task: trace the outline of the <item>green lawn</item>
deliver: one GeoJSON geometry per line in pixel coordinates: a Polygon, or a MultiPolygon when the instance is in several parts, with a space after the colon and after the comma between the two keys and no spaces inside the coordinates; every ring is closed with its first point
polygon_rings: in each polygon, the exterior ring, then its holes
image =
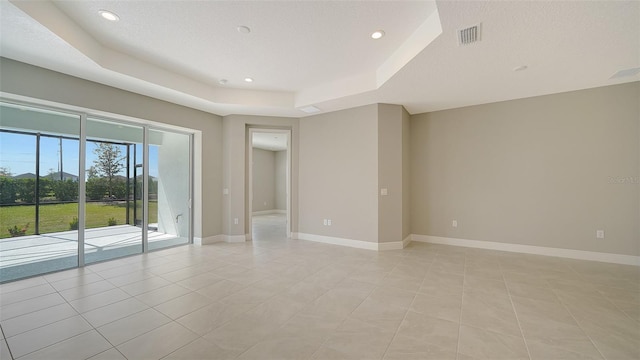
{"type": "MultiPolygon", "coordinates": [[[[71,203],[69,204],[48,204],[40,206],[40,225],[39,230],[41,234],[70,230],[70,224],[77,215],[78,209],[77,203],[71,203]]],[[[30,206],[0,206],[0,238],[11,237],[7,229],[17,225],[20,229],[29,223],[26,235],[30,235],[35,233],[35,205],[30,206]]],[[[92,203],[86,203],[86,228],[93,228],[108,226],[108,220],[113,217],[116,221],[117,225],[126,224],[126,204],[92,203]]],[[[149,222],[153,223],[157,222],[157,202],[149,202],[149,222]]],[[[133,210],[131,207],[131,218],[133,210]]]]}

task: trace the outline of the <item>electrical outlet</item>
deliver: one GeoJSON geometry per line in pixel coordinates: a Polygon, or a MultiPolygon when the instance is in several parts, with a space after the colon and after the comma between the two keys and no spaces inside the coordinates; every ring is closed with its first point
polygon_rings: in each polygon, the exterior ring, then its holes
{"type": "Polygon", "coordinates": [[[332,224],[332,220],[330,219],[329,218],[327,222],[328,226],[331,226],[332,224]]]}
{"type": "Polygon", "coordinates": [[[452,226],[453,228],[457,228],[458,227],[458,223],[457,220],[453,220],[452,222],[452,226]]]}
{"type": "Polygon", "coordinates": [[[605,234],[604,230],[597,230],[596,233],[596,238],[599,239],[603,239],[605,238],[605,234]]]}
{"type": "Polygon", "coordinates": [[[239,224],[239,219],[238,218],[234,218],[234,224],[237,225],[239,224]]]}
{"type": "Polygon", "coordinates": [[[323,225],[326,226],[328,225],[328,220],[326,219],[323,220],[323,225]]]}

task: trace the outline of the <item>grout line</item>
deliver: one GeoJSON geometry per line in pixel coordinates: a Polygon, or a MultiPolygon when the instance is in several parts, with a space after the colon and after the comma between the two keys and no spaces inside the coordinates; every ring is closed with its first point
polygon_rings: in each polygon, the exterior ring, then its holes
{"type": "Polygon", "coordinates": [[[465,251],[463,274],[463,284],[461,294],[461,300],[459,320],[458,323],[459,327],[458,332],[458,336],[456,348],[456,359],[458,358],[460,347],[461,338],[462,318],[464,302],[465,285],[467,277],[467,255],[465,251]]]}
{"type": "MultiPolygon", "coordinates": [[[[596,290],[600,296],[601,296],[617,310],[631,320],[635,322],[638,322],[638,320],[630,316],[627,312],[623,310],[606,296],[605,296],[601,290],[596,290]]],[[[640,305],[638,305],[639,306],[640,308],[640,305]]]]}
{"type": "Polygon", "coordinates": [[[501,271],[504,284],[505,284],[511,305],[514,312],[523,341],[529,357],[529,359],[532,359],[531,354],[529,347],[528,342],[524,334],[517,311],[513,302],[512,296],[509,287],[502,271],[501,271]]]}
{"type": "MultiPolygon", "coordinates": [[[[383,359],[385,357],[391,345],[395,340],[397,337],[399,332],[402,325],[405,321],[408,314],[411,309],[412,306],[419,292],[418,292],[425,280],[427,275],[433,264],[433,259],[429,264],[429,265],[420,285],[416,291],[414,293],[413,298],[402,319],[391,340],[385,349],[385,350],[382,357],[383,359]]],[[[387,274],[385,277],[388,276],[387,274]]]]}
{"type": "MultiPolygon", "coordinates": [[[[333,332],[337,331],[347,320],[350,316],[379,286],[372,284],[370,285],[374,285],[373,289],[369,292],[365,298],[348,314],[345,317],[335,329],[333,332]]],[[[317,349],[313,353],[310,358],[313,358],[314,355],[323,348],[324,345],[328,342],[331,337],[331,334],[325,338],[317,349]]],[[[346,275],[343,279],[335,284],[332,288],[327,290],[324,294],[317,298],[316,300],[325,294],[334,289],[337,285],[341,283],[348,278],[348,277],[353,271],[346,275]]],[[[387,274],[385,277],[389,275],[387,274]]],[[[356,281],[358,280],[353,280],[356,281]]]]}
{"type": "Polygon", "coordinates": [[[578,327],[583,333],[590,341],[594,347],[602,357],[602,359],[607,359],[602,352],[590,335],[587,333],[577,320],[576,318],[564,301],[561,300],[557,295],[555,289],[551,289],[558,298],[558,299],[560,303],[563,307],[570,315],[578,327]]]}
{"type": "MultiPolygon", "coordinates": [[[[295,249],[291,249],[287,247],[266,247],[267,246],[259,248],[261,250],[260,254],[267,256],[266,263],[271,263],[278,262],[277,259],[283,259],[290,256],[295,256],[295,249]],[[274,261],[272,255],[278,255],[274,261]]],[[[337,328],[328,332],[328,334],[324,340],[318,338],[320,344],[317,349],[313,352],[313,355],[317,354],[328,342],[331,337],[335,335],[336,332],[352,315],[377,289],[381,289],[383,287],[378,284],[372,284],[365,282],[366,283],[372,285],[372,288],[359,304],[347,315],[341,321],[337,328]]],[[[461,296],[458,337],[456,351],[456,356],[461,356],[459,352],[461,340],[460,336],[461,334],[463,302],[465,285],[468,284],[468,278],[471,261],[473,258],[473,254],[465,254],[463,268],[463,284],[461,296]]],[[[104,336],[89,322],[85,319],[84,315],[70,305],[70,301],[60,295],[60,291],[54,288],[54,292],[34,297],[33,299],[57,293],[64,301],[63,303],[51,305],[42,309],[35,310],[18,316],[27,315],[36,311],[39,311],[51,308],[65,303],[72,307],[75,314],[70,316],[71,317],[78,315],[91,326],[91,330],[77,334],[69,338],[61,340],[53,344],[51,344],[41,349],[36,350],[32,353],[42,350],[59,343],[93,330],[97,331],[104,339],[104,336]]],[[[409,306],[406,310],[400,324],[396,329],[391,340],[387,345],[382,356],[386,356],[391,345],[399,335],[399,330],[406,319],[411,307],[415,301],[420,288],[425,281],[426,277],[433,268],[434,263],[437,261],[437,256],[433,258],[429,258],[430,262],[421,283],[420,287],[415,291],[409,291],[414,294],[409,306]]],[[[170,321],[155,328],[138,335],[132,339],[128,339],[120,344],[121,345],[132,340],[168,324],[175,323],[183,327],[193,333],[194,332],[176,320],[172,319],[155,309],[156,308],[151,306],[144,304],[147,308],[108,323],[99,326],[103,326],[111,323],[115,321],[122,320],[135,315],[143,311],[150,309],[158,312],[169,319],[170,321]]],[[[514,296],[510,293],[510,290],[506,280],[504,269],[500,268],[502,280],[505,285],[517,322],[530,359],[531,357],[528,341],[524,336],[523,330],[513,301],[514,296]]],[[[577,320],[573,313],[570,311],[568,306],[565,302],[561,301],[556,290],[549,288],[560,302],[565,309],[571,316],[578,326],[589,339],[601,356],[605,357],[593,340],[584,330],[577,320]]],[[[243,255],[237,259],[237,263],[231,264],[229,265],[244,267],[242,262],[246,253],[241,249],[226,255],[243,255]]],[[[607,297],[603,295],[603,293],[598,290],[599,296],[607,301],[605,302],[612,304],[613,308],[624,314],[625,318],[630,318],[633,320],[627,313],[623,311],[607,297]]],[[[354,271],[350,272],[337,283],[330,288],[325,290],[320,296],[315,298],[318,299],[333,289],[339,284],[345,281],[354,271]]],[[[136,297],[124,292],[127,296],[127,298],[108,304],[98,307],[89,311],[97,310],[109,305],[115,304],[130,299],[136,299],[136,297]]],[[[348,261],[349,257],[345,255],[345,259],[340,258],[339,262],[319,268],[318,270],[309,276],[311,276],[343,261],[348,261]]],[[[336,246],[327,245],[329,246],[313,247],[313,249],[326,249],[322,253],[322,256],[329,255],[333,253],[327,249],[332,249],[336,246]]],[[[250,311],[261,304],[267,303],[277,296],[282,294],[276,291],[275,295],[271,296],[262,302],[254,305],[257,305],[245,311],[250,311]]],[[[198,334],[198,337],[190,342],[173,351],[173,353],[191,344],[199,339],[203,339],[210,342],[209,340],[198,334]]],[[[281,325],[277,328],[279,329],[283,327],[294,317],[303,311],[304,307],[292,315],[281,325]]],[[[52,283],[75,278],[73,277],[54,281],[50,281],[43,277],[44,283],[33,286],[38,286],[46,284],[52,285],[52,283]]],[[[183,296],[194,293],[197,293],[206,297],[206,295],[201,294],[196,290],[187,289],[189,292],[166,301],[171,301],[183,296]]],[[[207,260],[202,259],[209,259],[209,255],[205,257],[197,257],[195,265],[200,265],[207,260]]],[[[124,291],[121,287],[114,284],[108,279],[103,279],[108,283],[114,285],[114,289],[104,290],[107,291],[117,289],[124,291]]],[[[390,272],[385,274],[382,279],[386,278],[401,262],[396,262],[390,272]]],[[[297,281],[292,285],[287,287],[287,289],[307,279],[306,277],[302,279],[291,279],[297,281]]],[[[166,280],[171,284],[175,284],[179,286],[177,283],[163,278],[162,275],[152,274],[152,275],[166,280]]],[[[372,261],[373,257],[365,257],[367,258],[361,262],[364,264],[372,261]]],[[[79,285],[74,288],[84,287],[93,284],[94,282],[79,285]]],[[[571,273],[581,276],[573,267],[570,267],[571,273]]],[[[219,328],[234,320],[231,319],[226,322],[217,326],[216,329],[219,328]]],[[[97,275],[102,278],[99,272],[87,269],[92,273],[97,275]]],[[[65,319],[60,319],[52,323],[41,326],[37,328],[50,325],[65,319]]],[[[258,283],[253,283],[243,287],[246,288],[251,287],[258,283]]],[[[119,351],[111,342],[107,340],[118,353],[119,351]]],[[[198,273],[186,279],[201,275],[203,273],[198,273]]],[[[3,338],[5,342],[4,331],[0,325],[3,338]]],[[[100,294],[104,292],[100,292],[86,296],[92,296],[100,294]]],[[[221,300],[220,298],[216,301],[212,300],[211,305],[221,300]]],[[[251,346],[246,350],[243,353],[254,347],[257,343],[251,346]]],[[[80,274],[75,277],[79,278],[87,274],[80,274]]],[[[184,261],[184,257],[180,256],[181,260],[176,260],[180,262],[184,261]]],[[[189,254],[192,252],[186,252],[184,251],[179,254],[189,254]]],[[[146,278],[132,283],[149,280],[146,278]]],[[[215,257],[215,261],[220,261],[220,257],[215,257]]],[[[71,302],[86,298],[86,297],[72,300],[71,302]]],[[[125,265],[133,265],[137,264],[132,262],[125,265]]],[[[252,246],[254,251],[258,249],[256,246],[252,246]]],[[[199,308],[193,311],[199,311],[205,307],[199,308]]],[[[210,270],[210,272],[215,273],[215,269],[210,270]]],[[[395,288],[386,286],[384,288],[389,288],[393,289],[395,288]]],[[[149,291],[154,291],[161,288],[157,288],[149,291]]],[[[232,281],[225,278],[222,278],[227,281],[232,281]]],[[[312,304],[314,300],[306,304],[312,304]]],[[[184,269],[184,268],[174,270],[177,271],[184,269]]],[[[357,256],[358,261],[362,259],[357,256]]],[[[293,265],[284,263],[286,265],[295,266],[293,265]]],[[[372,325],[378,328],[381,326],[372,325]]],[[[250,269],[255,269],[255,267],[250,267],[250,269]]],[[[281,277],[283,278],[290,279],[288,277],[281,277]]],[[[131,284],[125,284],[124,287],[131,284]]],[[[32,288],[30,286],[24,289],[32,288]]],[[[7,348],[9,348],[9,344],[7,343],[7,348]]],[[[8,352],[12,352],[10,348],[8,352]]],[[[15,290],[18,291],[25,289],[15,290]]],[[[289,242],[287,242],[288,247],[289,242]]],[[[164,356],[169,356],[169,354],[164,356]]],[[[298,266],[299,264],[294,265],[298,266]]]]}
{"type": "Polygon", "coordinates": [[[8,351],[9,351],[9,355],[11,359],[14,359],[14,357],[12,353],[11,349],[4,333],[4,331],[1,325],[0,326],[0,332],[2,335],[2,342],[3,340],[6,346],[8,351]]]}

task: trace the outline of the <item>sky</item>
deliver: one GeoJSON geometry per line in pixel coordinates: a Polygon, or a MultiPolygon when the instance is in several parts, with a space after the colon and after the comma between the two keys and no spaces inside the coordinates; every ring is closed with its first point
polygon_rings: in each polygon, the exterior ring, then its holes
{"type": "MultiPolygon", "coordinates": [[[[7,168],[14,176],[26,173],[35,173],[36,147],[36,137],[32,135],[25,135],[0,132],[0,167],[7,168]]],[[[60,157],[59,148],[59,139],[42,136],[40,147],[40,176],[45,176],[51,172],[57,172],[59,168],[60,157]]],[[[78,140],[72,140],[62,139],[62,159],[63,171],[70,174],[78,175],[79,152],[78,140]]],[[[151,146],[149,153],[149,175],[157,177],[158,150],[157,146],[151,146]]],[[[97,157],[93,150],[97,147],[96,143],[87,141],[86,168],[92,166],[97,157]]],[[[123,145],[121,155],[126,156],[126,151],[123,145]]],[[[126,170],[123,170],[120,175],[126,176],[126,170]]],[[[137,156],[142,156],[140,149],[137,156]]]]}

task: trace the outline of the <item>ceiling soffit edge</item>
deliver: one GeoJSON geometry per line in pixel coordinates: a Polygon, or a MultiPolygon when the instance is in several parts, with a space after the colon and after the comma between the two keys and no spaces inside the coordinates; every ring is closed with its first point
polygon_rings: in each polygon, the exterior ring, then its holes
{"type": "Polygon", "coordinates": [[[156,85],[164,87],[217,104],[264,107],[293,108],[294,102],[294,94],[290,92],[257,90],[233,89],[225,89],[206,84],[116,51],[101,44],[88,34],[71,19],[51,2],[11,1],[11,3],[75,48],[100,67],[156,85]]]}
{"type": "Polygon", "coordinates": [[[430,15],[376,71],[356,75],[295,92],[222,88],[204,83],[117,51],[101,44],[52,3],[48,1],[38,2],[9,0],[12,4],[34,19],[88,58],[98,66],[154,85],[164,87],[214,104],[293,109],[341,98],[375,91],[393,76],[442,33],[442,29],[438,12],[436,6],[430,15]]]}

